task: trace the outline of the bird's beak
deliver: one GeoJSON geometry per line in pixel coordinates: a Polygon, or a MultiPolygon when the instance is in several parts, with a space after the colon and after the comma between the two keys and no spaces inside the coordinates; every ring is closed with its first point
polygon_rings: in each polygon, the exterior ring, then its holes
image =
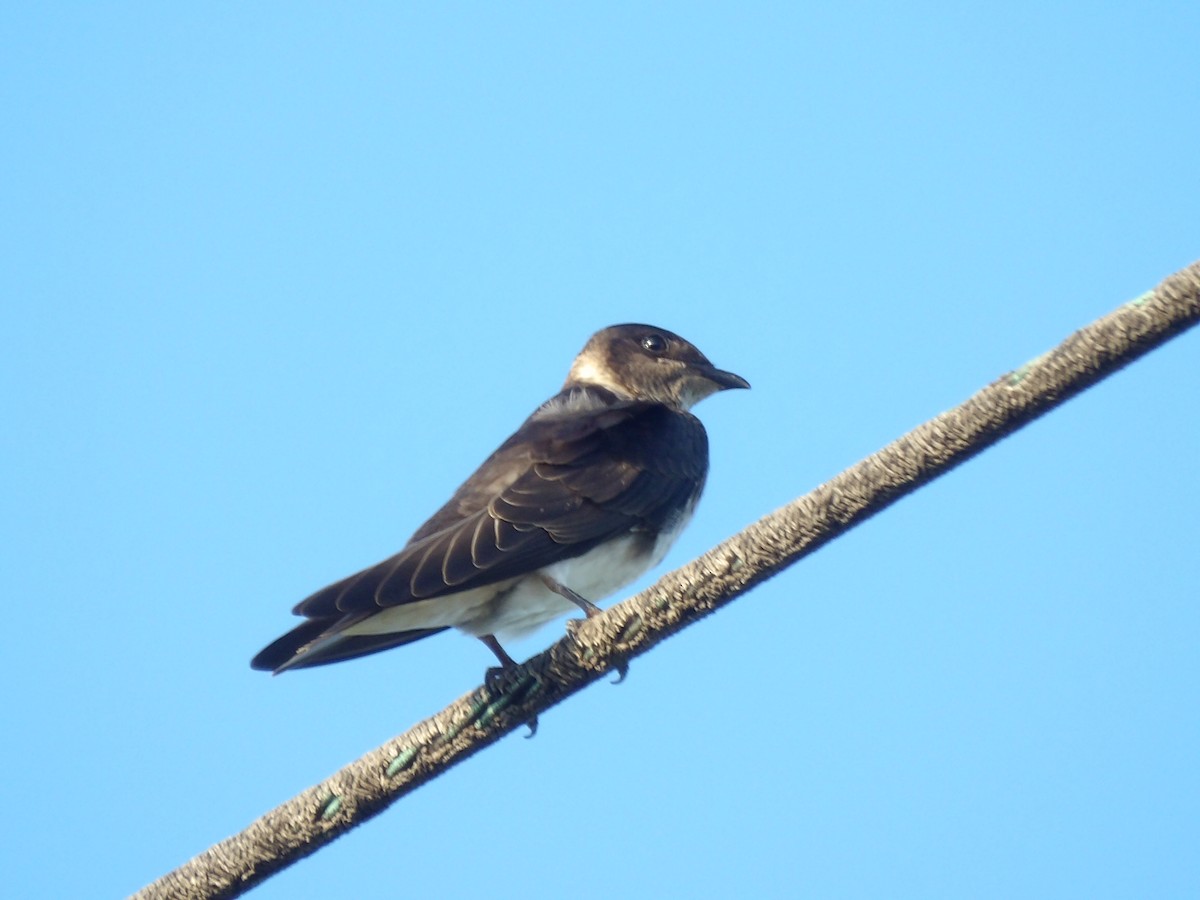
{"type": "Polygon", "coordinates": [[[718,369],[714,367],[707,367],[704,373],[705,378],[717,386],[717,390],[736,389],[749,389],[750,385],[748,381],[740,376],[728,371],[718,369]]]}

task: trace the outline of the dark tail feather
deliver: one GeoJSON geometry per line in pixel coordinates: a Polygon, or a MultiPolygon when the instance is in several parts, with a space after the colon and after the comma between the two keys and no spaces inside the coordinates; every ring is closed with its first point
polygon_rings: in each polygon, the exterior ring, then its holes
{"type": "Polygon", "coordinates": [[[367,655],[410,643],[447,630],[445,627],[379,634],[347,636],[338,634],[333,630],[351,624],[337,619],[320,618],[308,620],[273,642],[257,654],[251,662],[251,668],[258,670],[271,671],[278,674],[285,670],[319,666],[367,655]]]}

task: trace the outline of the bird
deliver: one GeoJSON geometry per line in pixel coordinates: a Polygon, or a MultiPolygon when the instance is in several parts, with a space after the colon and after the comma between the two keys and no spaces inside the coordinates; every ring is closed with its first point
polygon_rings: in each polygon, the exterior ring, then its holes
{"type": "Polygon", "coordinates": [[[666,329],[640,324],[620,324],[595,332],[574,360],[560,391],[539,406],[415,533],[397,554],[312,594],[293,608],[305,620],[253,657],[251,668],[275,673],[335,663],[397,647],[454,628],[480,639],[508,671],[517,666],[500,641],[522,636],[578,606],[589,616],[600,612],[596,604],[660,563],[692,515],[704,487],[708,468],[708,440],[703,424],[689,411],[694,404],[719,391],[751,387],[743,377],[715,367],[694,345],[666,329]]]}

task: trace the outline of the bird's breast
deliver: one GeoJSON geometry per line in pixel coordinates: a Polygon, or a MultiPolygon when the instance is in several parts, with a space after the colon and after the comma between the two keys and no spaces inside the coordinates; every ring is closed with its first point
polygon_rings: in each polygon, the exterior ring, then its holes
{"type": "Polygon", "coordinates": [[[694,500],[659,532],[637,530],[608,541],[577,557],[556,562],[521,580],[495,598],[477,618],[459,624],[458,628],[475,635],[495,634],[501,639],[523,636],[550,621],[578,608],[575,604],[548,588],[539,575],[544,574],[593,602],[603,600],[628,585],[661,562],[691,517],[695,504],[694,500]]]}
{"type": "Polygon", "coordinates": [[[696,497],[659,531],[635,530],[604,543],[579,556],[555,562],[527,575],[494,584],[385,609],[345,629],[346,635],[365,635],[450,626],[476,636],[493,634],[502,639],[522,636],[579,607],[547,587],[540,575],[544,574],[593,602],[605,599],[660,563],[690,519],[696,503],[696,497]]]}

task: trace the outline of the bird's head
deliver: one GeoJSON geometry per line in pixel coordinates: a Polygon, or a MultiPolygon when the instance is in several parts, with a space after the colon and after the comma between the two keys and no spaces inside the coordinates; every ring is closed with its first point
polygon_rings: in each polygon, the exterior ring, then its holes
{"type": "Polygon", "coordinates": [[[587,384],[602,387],[622,397],[663,403],[684,411],[711,394],[727,389],[751,387],[745,379],[731,372],[716,368],[693,344],[665,329],[639,324],[622,324],[608,327],[594,334],[574,361],[567,378],[564,388],[587,384]]]}

